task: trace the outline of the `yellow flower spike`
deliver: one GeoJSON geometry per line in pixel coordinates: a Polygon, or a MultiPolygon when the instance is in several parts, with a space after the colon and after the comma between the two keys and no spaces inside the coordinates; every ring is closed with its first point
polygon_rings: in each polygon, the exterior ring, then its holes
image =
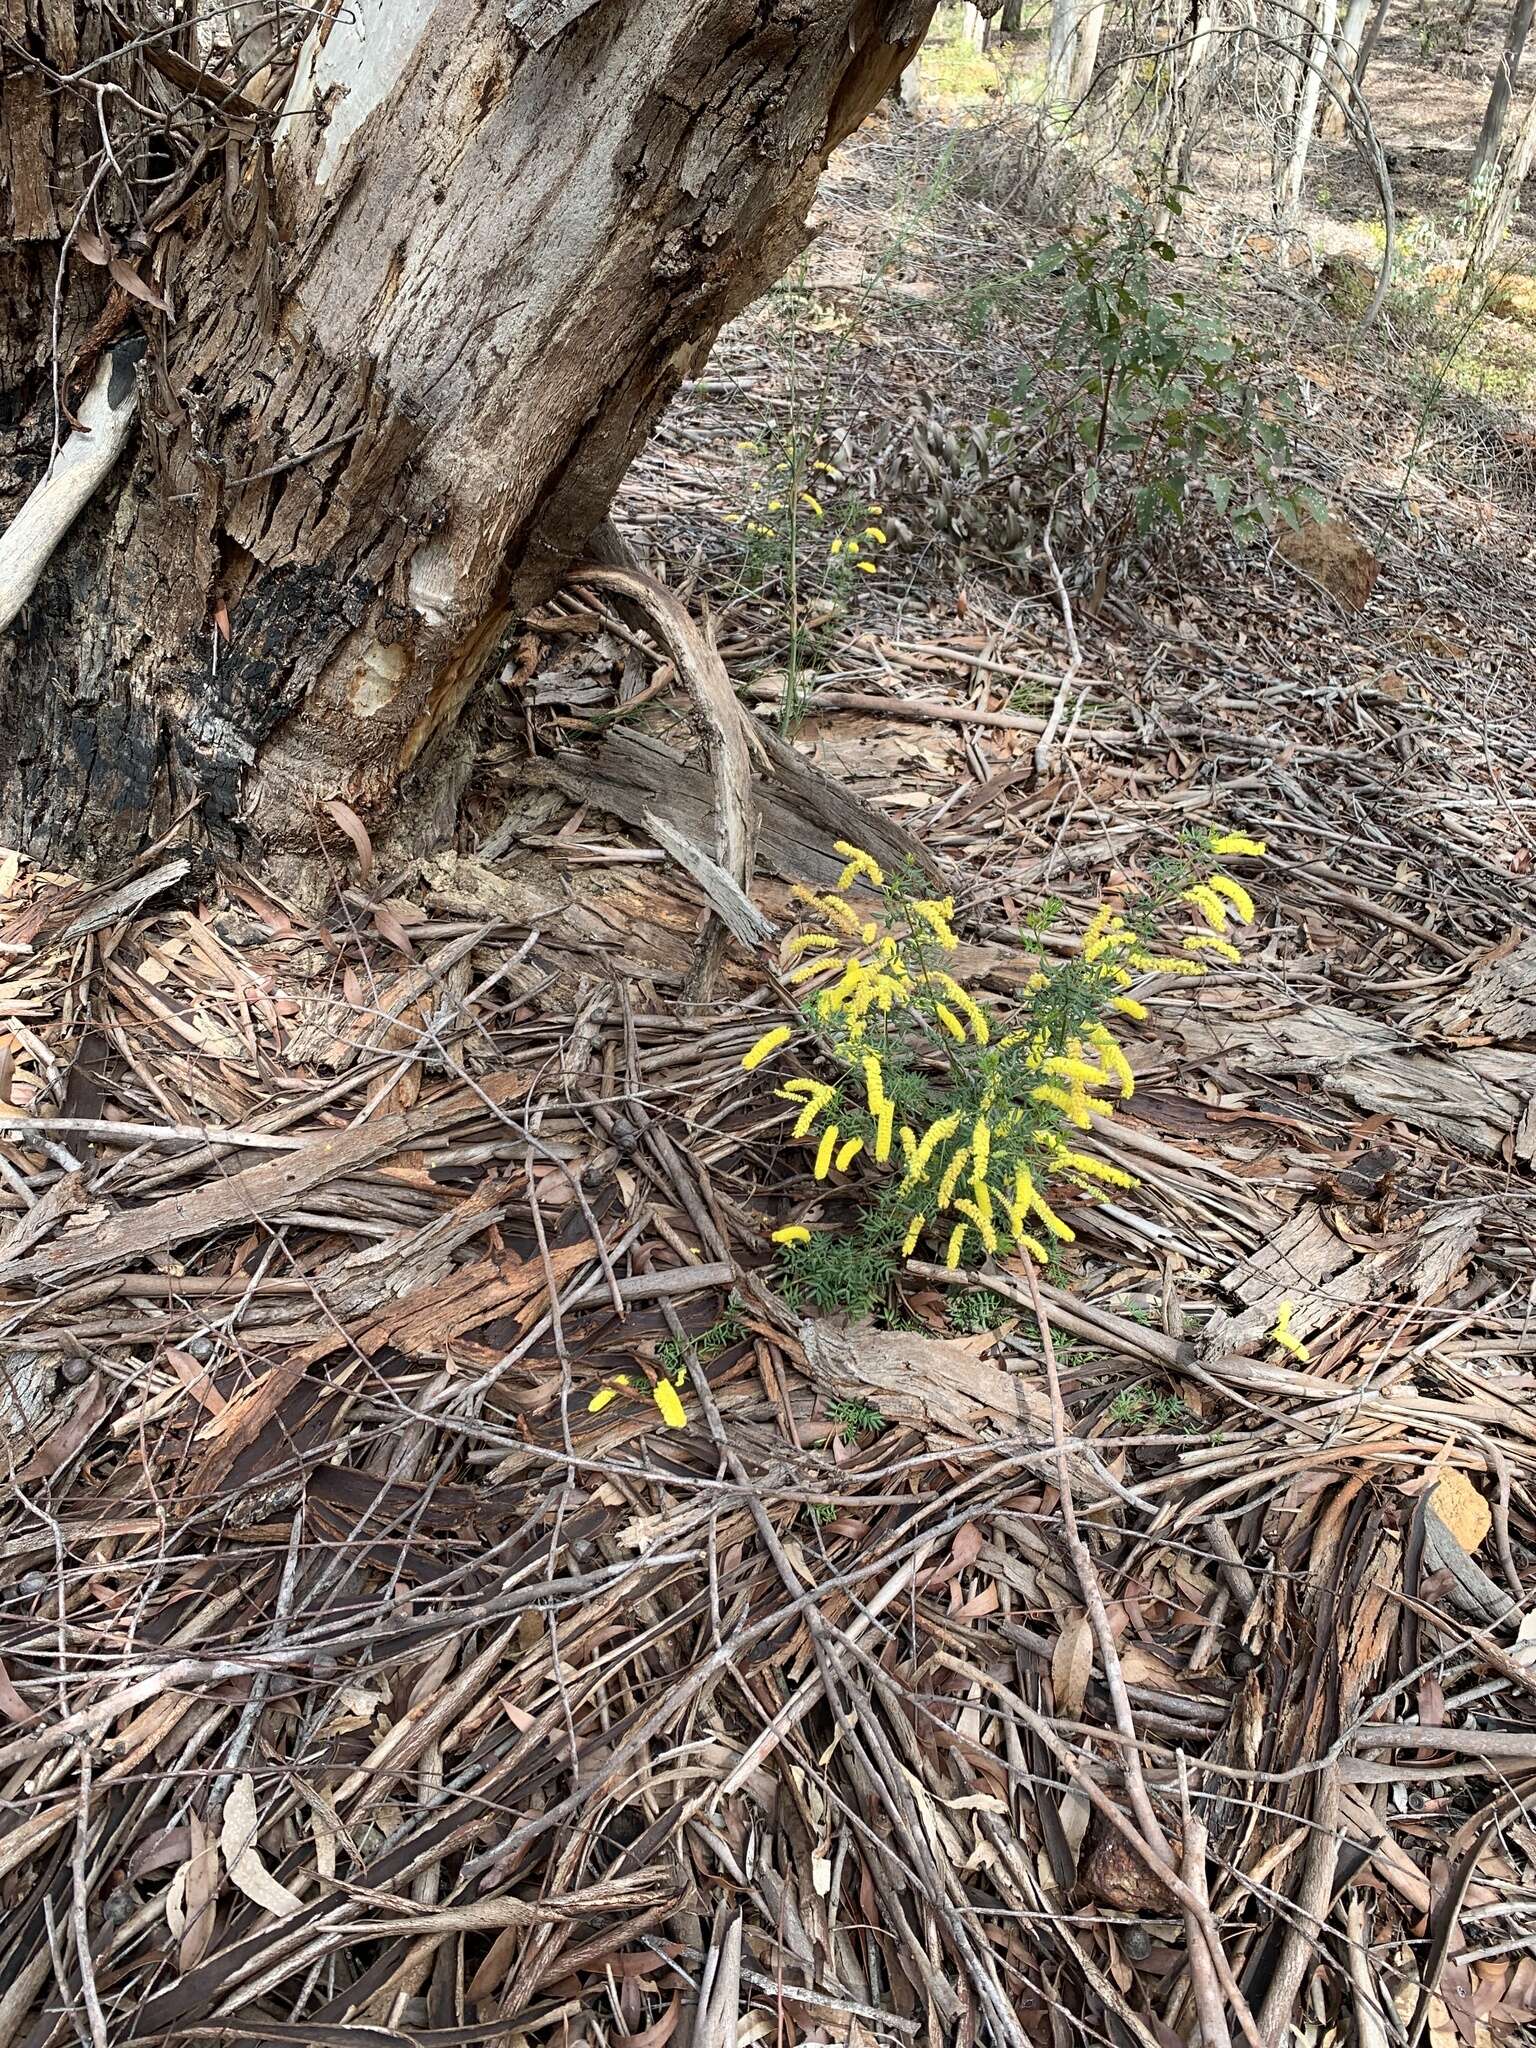
{"type": "Polygon", "coordinates": [[[744,1070],[753,1071],[790,1040],[793,1034],[789,1027],[777,1026],[764,1033],[743,1057],[741,1065],[744,1070]]]}
{"type": "Polygon", "coordinates": [[[826,934],[806,933],[792,937],[785,949],[786,962],[797,960],[806,953],[835,950],[838,944],[836,939],[826,934]]]}
{"type": "Polygon", "coordinates": [[[958,1042],[962,1044],[967,1043],[967,1035],[964,1025],[951,1009],[941,1002],[935,1005],[935,1016],[940,1023],[953,1037],[958,1042]]]}
{"type": "Polygon", "coordinates": [[[767,510],[770,512],[777,512],[783,509],[783,500],[778,498],[773,498],[768,503],[767,510]]]}
{"type": "MultiPolygon", "coordinates": [[[[863,876],[876,889],[884,887],[884,875],[877,862],[868,852],[845,840],[835,841],[833,848],[848,864],[848,873],[863,876]]],[[[839,881],[839,889],[847,886],[846,881],[839,881]]]]}
{"type": "Polygon", "coordinates": [[[1053,1163],[1058,1169],[1123,1189],[1131,1189],[1140,1184],[1136,1177],[1113,1165],[1089,1155],[1064,1148],[1053,1156],[1053,1163]]]}
{"type": "Polygon", "coordinates": [[[858,961],[849,959],[846,964],[843,975],[839,982],[823,989],[817,999],[817,1013],[825,1019],[835,1015],[860,987],[866,971],[858,961]]]}
{"type": "Polygon", "coordinates": [[[918,1142],[915,1134],[910,1127],[902,1125],[897,1134],[909,1183],[912,1176],[918,1151],[918,1142]]]}
{"type": "Polygon", "coordinates": [[[836,1090],[818,1085],[818,1092],[807,1099],[804,1107],[793,1125],[791,1135],[795,1138],[802,1138],[808,1135],[833,1099],[836,1090]]]}
{"type": "Polygon", "coordinates": [[[1190,976],[1199,976],[1209,972],[1206,964],[1200,961],[1165,955],[1153,955],[1139,949],[1128,956],[1132,965],[1144,971],[1190,976]]]}
{"type": "Polygon", "coordinates": [[[1131,997],[1120,995],[1110,998],[1109,1007],[1136,1022],[1145,1022],[1149,1014],[1145,1005],[1131,997]]]}
{"type": "Polygon", "coordinates": [[[837,1124],[831,1124],[823,1133],[820,1140],[814,1166],[814,1178],[819,1182],[827,1177],[838,1144],[839,1130],[837,1124]]]}
{"type": "Polygon", "coordinates": [[[878,1117],[886,1100],[879,1054],[871,1052],[863,1057],[861,1065],[865,1079],[867,1100],[871,1115],[878,1117]]]}
{"type": "Polygon", "coordinates": [[[872,524],[864,529],[863,538],[871,540],[882,546],[887,544],[887,536],[885,532],[872,524]]]}
{"type": "Polygon", "coordinates": [[[799,986],[824,972],[844,965],[843,961],[837,956],[814,959],[795,968],[785,978],[785,986],[790,987],[799,986]]]}
{"type": "Polygon", "coordinates": [[[1199,883],[1182,892],[1181,900],[1199,909],[1213,931],[1224,931],[1229,913],[1228,905],[1211,884],[1199,883]]]}
{"type": "Polygon", "coordinates": [[[669,1427],[679,1429],[686,1426],[687,1416],[677,1389],[666,1379],[657,1382],[652,1389],[653,1399],[664,1423],[669,1427]]]}
{"type": "Polygon", "coordinates": [[[991,1146],[991,1132],[985,1118],[978,1118],[973,1127],[971,1137],[974,1179],[979,1183],[985,1181],[990,1160],[991,1146]]]}
{"type": "Polygon", "coordinates": [[[864,924],[847,904],[837,896],[829,894],[815,899],[830,923],[837,925],[851,937],[863,939],[864,924]]]}
{"type": "Polygon", "coordinates": [[[843,552],[844,543],[840,537],[834,537],[831,541],[829,547],[829,554],[835,557],[843,552]]]}
{"type": "Polygon", "coordinates": [[[1044,1061],[1040,1070],[1051,1076],[1089,1086],[1103,1086],[1107,1077],[1102,1069],[1078,1057],[1067,1055],[1058,1055],[1044,1061]]]}
{"type": "Polygon", "coordinates": [[[1113,906],[1105,903],[1096,911],[1085,929],[1082,943],[1085,950],[1106,933],[1114,916],[1113,906]]]}
{"type": "Polygon", "coordinates": [[[608,1385],[594,1395],[587,1405],[588,1413],[599,1414],[617,1398],[617,1388],[608,1385]]]}
{"type": "Polygon", "coordinates": [[[915,1185],[922,1180],[935,1150],[958,1132],[961,1120],[957,1112],[932,1122],[919,1141],[916,1152],[909,1169],[907,1186],[915,1185]]]}
{"type": "Polygon", "coordinates": [[[963,1198],[958,1200],[955,1205],[957,1211],[975,1226],[985,1251],[992,1253],[996,1251],[998,1244],[997,1233],[989,1218],[984,1217],[980,1209],[975,1203],[963,1198]]]}
{"type": "Polygon", "coordinates": [[[1270,1334],[1272,1340],[1300,1362],[1309,1362],[1311,1357],[1310,1349],[1291,1330],[1291,1319],[1294,1304],[1288,1298],[1279,1304],[1275,1324],[1270,1334]]]}
{"type": "Polygon", "coordinates": [[[1048,1250],[1038,1239],[1031,1235],[1018,1233],[1018,1245],[1026,1251],[1043,1267],[1049,1265],[1051,1256],[1048,1250]]]}
{"type": "Polygon", "coordinates": [[[910,1256],[920,1238],[926,1219],[923,1214],[914,1212],[909,1219],[907,1229],[902,1243],[901,1252],[902,1256],[910,1256]]]}
{"type": "Polygon", "coordinates": [[[882,1105],[877,1117],[874,1157],[878,1163],[884,1164],[889,1161],[892,1145],[894,1105],[887,1099],[882,1105]]]}
{"type": "Polygon", "coordinates": [[[883,507],[878,504],[869,504],[867,508],[868,513],[875,516],[881,515],[883,511],[883,507]]]}
{"type": "Polygon", "coordinates": [[[1090,1042],[1098,1053],[1109,1076],[1119,1083],[1120,1100],[1128,1100],[1134,1095],[1135,1085],[1134,1071],[1120,1046],[1105,1026],[1097,1023],[1090,1027],[1090,1042]]]}
{"type": "Polygon", "coordinates": [[[949,1239],[944,1261],[945,1270],[956,1271],[960,1268],[961,1256],[967,1225],[962,1221],[953,1230],[949,1239]]]}
{"type": "Polygon", "coordinates": [[[1068,1116],[1072,1116],[1074,1105],[1071,1096],[1064,1090],[1051,1083],[1043,1083],[1031,1089],[1030,1093],[1033,1100],[1043,1102],[1068,1116]]]}
{"type": "Polygon", "coordinates": [[[941,1211],[948,1207],[970,1157],[970,1147],[962,1147],[952,1157],[939,1184],[936,1201],[937,1208],[941,1211]]]}
{"type": "Polygon", "coordinates": [[[822,505],[814,495],[808,492],[801,492],[800,501],[806,505],[818,519],[824,517],[824,509],[822,505]]]}
{"type": "Polygon", "coordinates": [[[869,945],[874,943],[878,935],[878,925],[871,919],[861,926],[860,935],[863,944],[869,945]]]}
{"type": "Polygon", "coordinates": [[[837,1152],[835,1163],[835,1170],[840,1173],[845,1171],[853,1159],[864,1147],[863,1137],[853,1137],[846,1141],[837,1152]]]}
{"type": "Polygon", "coordinates": [[[787,1246],[811,1242],[811,1231],[803,1225],[786,1225],[772,1232],[771,1241],[776,1244],[787,1246]]]}
{"type": "Polygon", "coordinates": [[[878,574],[878,565],[868,560],[860,560],[856,565],[858,569],[865,573],[878,574]]]}
{"type": "Polygon", "coordinates": [[[1217,874],[1210,877],[1209,890],[1219,898],[1225,898],[1243,925],[1252,924],[1255,914],[1255,907],[1252,897],[1243,885],[1225,874],[1217,874]]]}
{"type": "Polygon", "coordinates": [[[1229,941],[1212,933],[1196,933],[1183,940],[1184,949],[1191,952],[1208,951],[1232,963],[1241,964],[1243,957],[1239,949],[1229,941]]]}
{"type": "Polygon", "coordinates": [[[1055,1212],[1041,1194],[1036,1189],[1032,1204],[1033,1212],[1052,1236],[1064,1243],[1075,1242],[1075,1233],[1055,1212]]]}
{"type": "Polygon", "coordinates": [[[914,899],[908,907],[929,929],[937,943],[946,951],[953,951],[959,943],[951,925],[954,912],[953,897],[942,899],[914,899]]]}
{"type": "Polygon", "coordinates": [[[1267,843],[1262,840],[1257,840],[1240,833],[1212,834],[1208,842],[1209,851],[1215,856],[1243,856],[1262,857],[1267,854],[1267,843]]]}
{"type": "Polygon", "coordinates": [[[989,1042],[990,1028],[985,1014],[968,992],[951,975],[940,973],[932,977],[944,991],[953,1006],[965,1019],[976,1044],[985,1047],[989,1042]]]}

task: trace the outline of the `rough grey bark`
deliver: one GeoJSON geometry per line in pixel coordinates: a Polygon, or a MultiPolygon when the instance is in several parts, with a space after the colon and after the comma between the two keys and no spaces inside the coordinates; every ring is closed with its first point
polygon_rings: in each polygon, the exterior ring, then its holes
{"type": "Polygon", "coordinates": [[[1489,170],[1497,161],[1515,85],[1536,10],[1536,0],[1515,0],[1504,49],[1494,75],[1489,101],[1474,152],[1469,182],[1474,188],[1480,176],[1489,170]]]}
{"type": "MultiPolygon", "coordinates": [[[[140,251],[103,159],[94,92],[58,86],[117,34],[92,0],[0,0],[0,22],[17,17],[0,102],[0,528],[44,472],[53,428],[51,318],[61,246],[73,223],[110,238],[171,316],[71,249],[60,300],[65,394],[126,321],[148,329],[139,441],[64,540],[0,647],[0,840],[73,866],[116,859],[174,823],[270,857],[312,853],[321,803],[339,797],[377,830],[399,814],[402,794],[440,786],[458,718],[511,622],[547,597],[598,521],[660,410],[730,317],[768,285],[806,240],[805,216],[828,153],[887,91],[927,29],[931,0],[370,0],[320,11],[275,123],[244,103],[211,165],[140,251]]],[[[90,77],[164,92],[139,53],[90,77]]]]}

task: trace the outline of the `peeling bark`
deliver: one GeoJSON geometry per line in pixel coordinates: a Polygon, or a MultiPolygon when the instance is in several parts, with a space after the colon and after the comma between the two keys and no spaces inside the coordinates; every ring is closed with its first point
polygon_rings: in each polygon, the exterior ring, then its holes
{"type": "MultiPolygon", "coordinates": [[[[278,122],[246,123],[153,244],[153,278],[173,310],[166,321],[71,254],[62,301],[63,363],[87,368],[92,323],[142,317],[152,344],[141,378],[139,447],[75,523],[0,646],[0,838],[63,866],[110,862],[184,817],[188,828],[271,858],[312,853],[318,803],[338,796],[376,827],[442,774],[459,717],[511,623],[549,594],[593,530],[661,409],[728,319],[765,288],[806,241],[805,217],[827,155],[888,90],[928,25],[929,0],[352,0],[305,43],[278,122]]],[[[0,525],[44,473],[53,427],[50,316],[61,243],[90,193],[109,201],[89,94],[46,92],[36,71],[8,56],[0,94],[0,286],[15,286],[0,315],[0,525]]],[[[103,11],[72,0],[33,0],[32,52],[68,72],[103,11]]]]}

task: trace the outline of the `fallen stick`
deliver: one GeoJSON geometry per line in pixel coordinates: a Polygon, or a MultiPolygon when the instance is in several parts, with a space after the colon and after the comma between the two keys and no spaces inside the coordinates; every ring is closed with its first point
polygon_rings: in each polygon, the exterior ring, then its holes
{"type": "Polygon", "coordinates": [[[103,355],[95,377],[78,412],[78,423],[45,475],[0,537],[0,632],[8,626],[27,601],[64,536],[106,478],[126,443],[137,403],[137,361],[144,348],[141,338],[123,342],[103,355]]]}

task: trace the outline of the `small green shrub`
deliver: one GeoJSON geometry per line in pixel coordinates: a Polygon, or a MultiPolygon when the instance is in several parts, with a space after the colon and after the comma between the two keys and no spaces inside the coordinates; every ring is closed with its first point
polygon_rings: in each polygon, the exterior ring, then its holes
{"type": "Polygon", "coordinates": [[[919,875],[883,871],[867,852],[840,842],[847,864],[835,890],[821,894],[797,884],[806,926],[786,943],[785,985],[804,989],[799,1027],[776,1024],[749,1049],[741,1064],[750,1073],[797,1041],[802,1070],[785,1079],[777,1092],[792,1108],[791,1139],[814,1146],[813,1179],[853,1196],[854,1216],[825,1229],[794,1221],[775,1230],[783,1291],[791,1302],[859,1319],[891,1307],[892,1282],[900,1262],[929,1240],[952,1272],[1025,1253],[1044,1268],[1075,1233],[1052,1204],[1061,1189],[1083,1198],[1134,1187],[1134,1178],[1092,1150],[1094,1124],[1134,1091],[1134,1072],[1109,1024],[1145,1020],[1147,1010],[1131,991],[1141,974],[1202,975],[1214,960],[1242,958],[1226,932],[1253,919],[1249,891],[1220,867],[1228,856],[1260,857],[1265,846],[1240,834],[1214,834],[1155,866],[1144,887],[1098,909],[1075,957],[1049,958],[1030,927],[1039,962],[1020,998],[1001,1014],[979,1001],[949,969],[957,944],[952,901],[924,896],[919,875]],[[854,888],[870,891],[869,908],[851,898],[854,888]]]}
{"type": "Polygon", "coordinates": [[[978,1334],[995,1330],[1018,1313],[1012,1304],[993,1290],[982,1288],[955,1294],[948,1306],[948,1319],[955,1329],[966,1334],[978,1334]]]}
{"type": "Polygon", "coordinates": [[[879,1409],[866,1402],[851,1397],[834,1399],[828,1403],[828,1417],[837,1429],[845,1444],[852,1445],[864,1434],[879,1435],[888,1427],[887,1419],[879,1409]]]}
{"type": "Polygon", "coordinates": [[[1023,323],[1047,309],[1055,322],[1007,394],[994,399],[980,424],[932,415],[919,423],[901,473],[936,528],[963,550],[975,548],[1023,567],[1039,564],[1048,542],[1057,562],[1083,580],[1207,511],[1221,518],[1240,542],[1255,542],[1279,521],[1294,527],[1323,513],[1319,497],[1281,481],[1290,457],[1290,435],[1277,407],[1265,401],[1257,356],[1221,316],[1195,307],[1170,275],[1176,254],[1145,207],[1128,205],[1042,251],[1028,270],[969,293],[961,317],[972,329],[998,319],[1023,323]]]}

